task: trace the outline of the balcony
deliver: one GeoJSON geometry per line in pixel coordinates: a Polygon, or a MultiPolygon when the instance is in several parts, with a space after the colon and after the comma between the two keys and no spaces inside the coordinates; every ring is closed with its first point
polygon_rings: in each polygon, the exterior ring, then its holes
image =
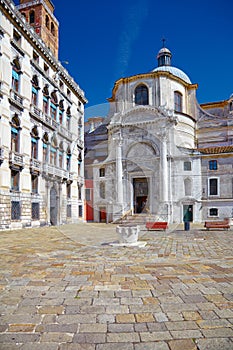
{"type": "Polygon", "coordinates": [[[67,129],[61,125],[59,127],[59,133],[63,136],[70,140],[72,140],[72,133],[67,129]]]}
{"type": "Polygon", "coordinates": [[[43,120],[43,115],[41,110],[36,106],[32,104],[31,103],[30,109],[30,113],[35,117],[41,119],[39,120],[43,120]]]}
{"type": "Polygon", "coordinates": [[[24,167],[24,159],[23,155],[16,152],[11,151],[9,155],[9,163],[11,168],[16,168],[22,170],[24,167]]]}
{"type": "Polygon", "coordinates": [[[0,164],[2,164],[4,160],[4,151],[3,147],[0,147],[0,164]]]}
{"type": "Polygon", "coordinates": [[[50,164],[43,164],[43,171],[44,175],[55,178],[66,180],[69,178],[69,173],[68,171],[55,166],[50,164]]]}
{"type": "Polygon", "coordinates": [[[18,92],[14,90],[10,90],[10,95],[9,102],[18,108],[22,111],[23,111],[23,98],[18,92]]]}
{"type": "Polygon", "coordinates": [[[30,162],[30,170],[32,174],[37,173],[37,174],[40,173],[41,169],[41,162],[39,160],[32,158],[30,162]]]}

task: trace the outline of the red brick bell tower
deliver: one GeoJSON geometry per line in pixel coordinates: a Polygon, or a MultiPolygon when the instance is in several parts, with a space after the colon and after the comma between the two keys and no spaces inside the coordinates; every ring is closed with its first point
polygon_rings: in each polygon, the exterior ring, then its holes
{"type": "Polygon", "coordinates": [[[58,30],[59,28],[59,24],[53,13],[54,11],[54,6],[50,0],[20,0],[20,5],[17,6],[18,9],[25,18],[28,23],[34,28],[36,33],[40,36],[46,45],[52,52],[56,58],[58,58],[59,40],[59,34],[58,30]]]}

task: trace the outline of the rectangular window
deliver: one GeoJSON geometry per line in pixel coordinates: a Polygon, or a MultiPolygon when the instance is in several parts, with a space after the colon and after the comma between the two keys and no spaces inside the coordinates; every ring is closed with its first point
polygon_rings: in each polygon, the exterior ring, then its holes
{"type": "Polygon", "coordinates": [[[83,209],[82,205],[79,205],[79,217],[82,217],[83,215],[83,209]]]}
{"type": "Polygon", "coordinates": [[[31,187],[32,193],[37,194],[38,192],[38,175],[31,175],[31,187]]]}
{"type": "Polygon", "coordinates": [[[56,165],[56,149],[52,147],[51,146],[50,153],[50,164],[55,165],[56,165]]]}
{"type": "Polygon", "coordinates": [[[14,28],[13,35],[13,40],[16,42],[18,42],[16,43],[20,45],[21,43],[21,36],[14,28]]]}
{"type": "Polygon", "coordinates": [[[209,212],[209,216],[218,216],[218,209],[216,208],[210,208],[209,212]]]}
{"type": "Polygon", "coordinates": [[[217,170],[217,160],[210,160],[209,163],[209,170],[217,170]]]}
{"type": "Polygon", "coordinates": [[[19,75],[13,68],[12,73],[12,82],[11,86],[14,91],[19,92],[19,75]]]}
{"type": "Polygon", "coordinates": [[[39,203],[32,203],[31,212],[32,220],[39,220],[39,203]]]}
{"type": "Polygon", "coordinates": [[[21,213],[20,202],[18,201],[12,201],[11,204],[11,219],[14,220],[20,220],[21,213]]]}
{"type": "Polygon", "coordinates": [[[35,106],[37,106],[37,101],[38,91],[33,85],[32,87],[32,94],[31,103],[35,106]]]}
{"type": "Polygon", "coordinates": [[[67,184],[67,198],[71,198],[71,184],[67,184]]]}
{"type": "Polygon", "coordinates": [[[100,168],[99,171],[99,177],[105,177],[105,168],[100,168]]]}
{"type": "Polygon", "coordinates": [[[43,112],[44,114],[48,114],[48,98],[44,96],[43,97],[43,112]]]}
{"type": "Polygon", "coordinates": [[[15,170],[11,170],[11,190],[14,191],[19,191],[19,176],[20,172],[15,170]]]}
{"type": "Polygon", "coordinates": [[[85,189],[85,199],[88,201],[92,200],[91,199],[91,190],[89,189],[85,189]]]}
{"type": "Polygon", "coordinates": [[[174,95],[174,108],[176,112],[182,112],[182,94],[178,92],[175,92],[174,95]]]}
{"type": "Polygon", "coordinates": [[[67,218],[71,218],[71,206],[69,203],[67,206],[67,218]]]}
{"type": "Polygon", "coordinates": [[[37,138],[36,140],[33,136],[31,139],[31,158],[37,159],[38,157],[38,147],[37,138]]]}
{"type": "Polygon", "coordinates": [[[213,178],[209,179],[209,195],[218,195],[218,179],[216,178],[213,178]]]}
{"type": "Polygon", "coordinates": [[[50,105],[50,115],[52,119],[56,120],[56,111],[57,107],[52,103],[50,105]]]}
{"type": "Polygon", "coordinates": [[[45,162],[46,164],[47,160],[47,144],[45,143],[43,143],[43,162],[45,162]]]}
{"type": "Polygon", "coordinates": [[[19,131],[13,127],[11,129],[11,151],[14,152],[19,152],[19,131]]]}
{"type": "Polygon", "coordinates": [[[185,161],[184,164],[184,171],[191,171],[191,162],[189,161],[185,161]]]}
{"type": "Polygon", "coordinates": [[[78,187],[78,199],[81,200],[82,198],[82,187],[80,184],[78,187]]]}

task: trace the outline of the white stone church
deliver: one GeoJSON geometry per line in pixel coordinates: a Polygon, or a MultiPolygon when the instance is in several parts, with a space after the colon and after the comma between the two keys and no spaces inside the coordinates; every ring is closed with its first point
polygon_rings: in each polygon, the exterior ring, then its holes
{"type": "Polygon", "coordinates": [[[94,221],[101,221],[100,212],[107,222],[113,222],[127,214],[137,214],[144,213],[151,216],[158,221],[166,221],[170,223],[180,223],[186,220],[193,222],[202,222],[207,219],[232,217],[233,211],[233,94],[228,100],[207,104],[200,106],[196,99],[197,84],[193,84],[183,71],[171,65],[171,52],[164,46],[157,55],[158,67],[148,73],[122,78],[116,81],[112,93],[112,97],[108,99],[110,104],[110,112],[101,128],[106,136],[104,141],[99,135],[98,128],[88,135],[88,140],[95,139],[95,147],[86,144],[86,158],[92,158],[92,166],[88,165],[86,173],[93,171],[93,195],[94,221]],[[97,157],[100,149],[102,149],[101,157],[97,157]]]}

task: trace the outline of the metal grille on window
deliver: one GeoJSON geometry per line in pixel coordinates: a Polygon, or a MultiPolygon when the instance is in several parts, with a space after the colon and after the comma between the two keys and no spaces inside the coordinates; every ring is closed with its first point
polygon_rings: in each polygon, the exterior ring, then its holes
{"type": "Polygon", "coordinates": [[[20,202],[18,201],[12,201],[11,204],[11,219],[14,220],[20,220],[21,213],[20,202]]]}
{"type": "Polygon", "coordinates": [[[32,203],[32,219],[39,219],[39,203],[32,203]]]}

